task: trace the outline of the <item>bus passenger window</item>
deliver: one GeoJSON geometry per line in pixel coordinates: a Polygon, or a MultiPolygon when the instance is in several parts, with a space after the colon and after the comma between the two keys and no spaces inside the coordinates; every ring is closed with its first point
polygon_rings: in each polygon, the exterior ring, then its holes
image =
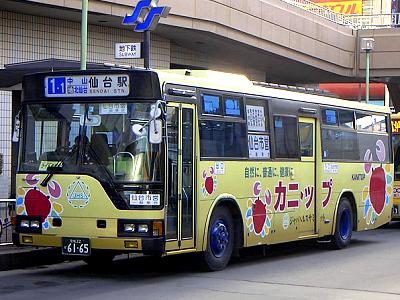
{"type": "Polygon", "coordinates": [[[238,117],[242,117],[242,109],[241,100],[240,98],[226,97],[224,98],[225,110],[224,115],[227,116],[238,117]]]}
{"type": "Polygon", "coordinates": [[[322,113],[322,120],[323,124],[328,125],[338,126],[338,120],[337,111],[332,109],[324,109],[322,113]]]}
{"type": "Polygon", "coordinates": [[[220,115],[222,114],[221,103],[221,97],[217,95],[204,94],[202,95],[203,103],[203,113],[206,114],[220,115]]]}
{"type": "Polygon", "coordinates": [[[201,155],[203,157],[243,157],[247,157],[247,143],[246,124],[239,122],[229,122],[209,120],[202,120],[200,123],[201,155]]]}
{"type": "Polygon", "coordinates": [[[275,144],[276,158],[297,158],[299,155],[299,149],[297,121],[297,117],[279,116],[274,116],[274,122],[275,144]]]}
{"type": "Polygon", "coordinates": [[[378,115],[374,115],[372,116],[373,122],[373,131],[376,132],[381,132],[385,133],[387,132],[386,123],[386,118],[387,117],[378,115]]]}
{"type": "Polygon", "coordinates": [[[372,116],[367,114],[360,113],[356,113],[356,124],[357,130],[372,131],[373,122],[372,121],[372,116]]]}
{"type": "Polygon", "coordinates": [[[352,111],[348,111],[343,110],[339,111],[339,123],[340,127],[348,128],[350,129],[354,129],[354,112],[352,111]]]}
{"type": "Polygon", "coordinates": [[[300,146],[301,156],[306,157],[312,157],[313,155],[313,124],[311,123],[306,123],[300,122],[299,124],[300,142],[300,146]]]}

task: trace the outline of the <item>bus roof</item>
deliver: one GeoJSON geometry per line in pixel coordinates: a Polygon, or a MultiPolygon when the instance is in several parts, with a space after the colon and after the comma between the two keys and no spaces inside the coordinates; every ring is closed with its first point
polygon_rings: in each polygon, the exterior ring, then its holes
{"type": "Polygon", "coordinates": [[[162,86],[165,83],[177,84],[203,88],[213,89],[217,90],[243,93],[258,96],[266,96],[276,98],[288,99],[340,107],[354,108],[362,110],[379,112],[384,113],[390,113],[389,107],[380,106],[362,103],[354,101],[346,100],[324,95],[317,95],[308,93],[273,87],[262,86],[251,81],[247,77],[243,75],[234,74],[207,70],[196,70],[175,69],[171,70],[157,70],[160,80],[162,86]]]}

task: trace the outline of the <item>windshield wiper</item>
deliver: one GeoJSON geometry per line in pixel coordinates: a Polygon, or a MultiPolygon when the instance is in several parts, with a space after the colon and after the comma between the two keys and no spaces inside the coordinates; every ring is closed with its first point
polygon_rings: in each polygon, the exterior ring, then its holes
{"type": "Polygon", "coordinates": [[[102,162],[95,150],[93,148],[91,144],[87,144],[87,152],[88,156],[94,160],[96,163],[98,167],[99,165],[103,172],[101,172],[107,176],[109,180],[108,182],[114,187],[113,178],[107,169],[107,168],[102,162]]]}
{"type": "Polygon", "coordinates": [[[54,174],[58,171],[62,171],[65,160],[73,155],[79,148],[80,147],[73,147],[66,155],[53,166],[49,166],[46,170],[50,172],[47,175],[40,184],[41,186],[46,187],[48,183],[54,174]]]}

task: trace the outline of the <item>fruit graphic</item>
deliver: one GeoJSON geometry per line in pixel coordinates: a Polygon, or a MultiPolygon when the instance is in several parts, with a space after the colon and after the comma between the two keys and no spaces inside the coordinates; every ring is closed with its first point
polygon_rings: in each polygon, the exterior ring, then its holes
{"type": "Polygon", "coordinates": [[[391,198],[390,196],[393,191],[393,177],[391,174],[391,164],[382,165],[385,161],[386,153],[384,144],[380,139],[376,143],[376,150],[375,148],[376,157],[380,163],[376,164],[373,163],[374,159],[371,149],[367,149],[364,156],[364,170],[366,175],[369,175],[369,185],[364,187],[363,191],[364,207],[364,211],[363,215],[367,224],[374,224],[378,217],[378,216],[382,214],[386,206],[389,206],[391,198]]]}
{"type": "Polygon", "coordinates": [[[20,215],[40,217],[42,222],[42,229],[46,230],[50,228],[51,220],[53,218],[59,218],[63,211],[63,206],[59,203],[55,201],[60,198],[62,194],[62,189],[59,183],[55,180],[50,180],[46,187],[39,189],[40,175],[36,174],[29,174],[23,179],[30,187],[20,187],[17,189],[16,210],[17,214],[20,215]]]}
{"type": "Polygon", "coordinates": [[[376,167],[372,172],[369,188],[370,193],[370,197],[371,203],[376,213],[379,215],[381,214],[384,208],[386,199],[386,175],[384,169],[381,167],[376,167]]]}
{"type": "Polygon", "coordinates": [[[48,196],[44,195],[41,191],[34,188],[35,189],[31,189],[26,193],[25,198],[25,208],[28,215],[29,216],[39,216],[42,218],[42,222],[46,219],[50,212],[51,208],[51,204],[48,196]]]}

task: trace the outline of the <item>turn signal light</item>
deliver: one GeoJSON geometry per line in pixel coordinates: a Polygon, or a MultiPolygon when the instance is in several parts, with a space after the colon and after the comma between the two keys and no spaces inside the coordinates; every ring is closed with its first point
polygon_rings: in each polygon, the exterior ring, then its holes
{"type": "Polygon", "coordinates": [[[159,236],[163,235],[163,222],[161,221],[153,221],[153,236],[159,236]]]}

